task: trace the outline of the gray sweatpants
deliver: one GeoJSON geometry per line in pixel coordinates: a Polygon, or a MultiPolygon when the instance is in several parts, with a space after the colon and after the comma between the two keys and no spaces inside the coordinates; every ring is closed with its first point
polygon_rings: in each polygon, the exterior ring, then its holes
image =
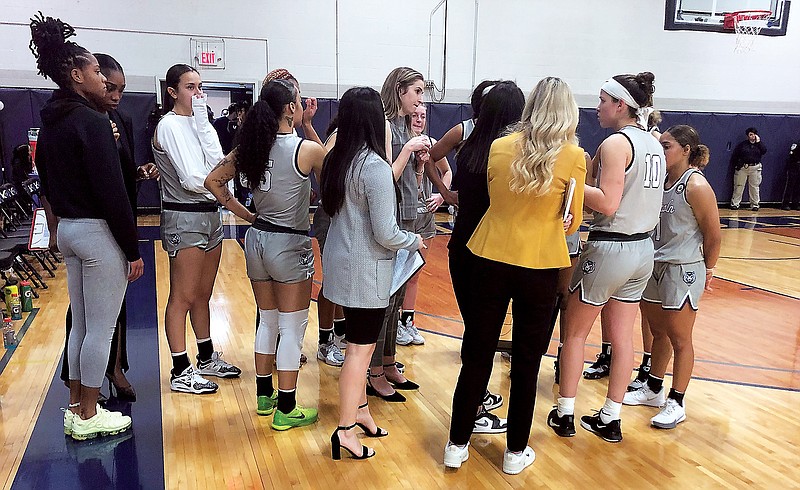
{"type": "Polygon", "coordinates": [[[80,380],[82,385],[92,388],[100,388],[108,361],[112,337],[127,285],[128,262],[112,235],[105,220],[99,219],[61,219],[58,228],[58,246],[66,261],[68,289],[73,315],[72,329],[67,349],[70,380],[80,380]]]}

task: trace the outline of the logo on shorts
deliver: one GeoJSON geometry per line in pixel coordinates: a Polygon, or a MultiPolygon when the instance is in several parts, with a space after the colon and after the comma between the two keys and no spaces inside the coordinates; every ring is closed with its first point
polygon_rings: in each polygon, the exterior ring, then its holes
{"type": "Polygon", "coordinates": [[[313,261],[313,252],[310,252],[306,253],[302,253],[299,259],[299,264],[304,267],[306,267],[310,265],[313,261]]]}
{"type": "Polygon", "coordinates": [[[584,275],[593,273],[595,270],[595,263],[591,260],[586,260],[583,265],[582,268],[584,275]]]}
{"type": "Polygon", "coordinates": [[[682,194],[684,191],[686,187],[687,186],[683,183],[681,183],[677,185],[676,189],[676,193],[678,194],[682,194]]]}
{"type": "Polygon", "coordinates": [[[169,234],[168,238],[168,242],[173,246],[177,245],[181,242],[181,238],[179,234],[175,233],[177,234],[169,234]]]}
{"type": "Polygon", "coordinates": [[[685,271],[683,274],[683,280],[687,285],[691,285],[695,282],[696,278],[696,275],[694,271],[685,271]]]}

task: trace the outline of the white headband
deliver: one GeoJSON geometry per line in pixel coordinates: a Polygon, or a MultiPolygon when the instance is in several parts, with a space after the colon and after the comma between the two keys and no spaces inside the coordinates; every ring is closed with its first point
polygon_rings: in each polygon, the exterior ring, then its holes
{"type": "Polygon", "coordinates": [[[614,79],[607,80],[600,89],[616,99],[622,100],[630,107],[636,109],[637,121],[640,126],[647,128],[649,116],[655,109],[652,107],[641,107],[635,100],[630,93],[624,86],[614,79]]]}
{"type": "Polygon", "coordinates": [[[496,85],[494,84],[487,86],[482,92],[481,96],[483,97],[487,95],[496,85]]]}

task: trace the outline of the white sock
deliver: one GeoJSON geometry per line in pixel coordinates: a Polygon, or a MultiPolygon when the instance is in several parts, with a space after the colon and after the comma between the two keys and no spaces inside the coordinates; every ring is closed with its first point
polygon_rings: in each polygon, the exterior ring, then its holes
{"type": "Polygon", "coordinates": [[[574,415],[575,397],[559,397],[557,400],[557,412],[559,417],[563,417],[565,415],[574,415]]]}
{"type": "Polygon", "coordinates": [[[605,403],[599,414],[600,420],[605,424],[607,424],[614,420],[620,419],[622,403],[615,402],[607,397],[605,403]]]}

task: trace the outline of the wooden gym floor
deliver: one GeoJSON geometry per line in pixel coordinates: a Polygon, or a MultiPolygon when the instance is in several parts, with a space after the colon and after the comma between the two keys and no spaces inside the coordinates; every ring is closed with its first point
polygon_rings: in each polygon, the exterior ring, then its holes
{"type": "MultiPolygon", "coordinates": [[[[398,348],[398,358],[407,365],[407,375],[422,386],[401,405],[369,399],[376,421],[392,433],[388,438],[364,441],[379,453],[371,461],[331,461],[329,437],[337,422],[338,370],[315,360],[317,336],[316,303],[312,304],[304,351],[310,360],[300,371],[298,401],[320,409],[319,423],[279,434],[269,428],[270,418],[256,416],[253,358],[254,302],[245,272],[243,252],[234,238],[245,230],[230,220],[221,265],[211,305],[214,346],[244,370],[240,380],[221,380],[218,394],[199,396],[170,393],[167,376],[170,360],[163,329],[163,312],[168,292],[168,262],[158,240],[157,217],[140,218],[141,247],[147,273],[128,290],[130,379],[138,393],[138,402],[126,405],[110,399],[110,407],[130,413],[135,423],[129,434],[79,444],[63,436],[60,407],[65,406],[68,394],[58,378],[67,297],[63,264],[27,320],[16,324],[26,330],[18,348],[0,360],[0,479],[3,488],[441,488],[502,488],[618,486],[628,488],[689,486],[702,487],[800,488],[800,422],[796,415],[800,400],[800,213],[763,209],[759,213],[722,211],[723,245],[713,292],[704,295],[695,329],[696,373],[686,396],[688,420],[671,431],[660,431],[647,426],[656,409],[625,407],[622,444],[609,445],[580,428],[575,439],[560,439],[544,425],[554,397],[552,362],[558,339],[554,339],[541,371],[531,444],[538,456],[533,466],[515,477],[502,474],[503,435],[472,437],[471,457],[458,472],[444,469],[441,456],[447,437],[452,394],[459,368],[459,338],[463,329],[450,286],[446,259],[447,215],[439,215],[441,236],[436,237],[422,275],[416,321],[426,338],[425,346],[398,348]]],[[[579,391],[576,414],[588,413],[603,404],[605,381],[583,381],[579,391]]],[[[497,355],[490,390],[509,395],[508,362],[497,355]]],[[[596,325],[584,357],[590,362],[598,350],[600,332],[596,325]]]]}

